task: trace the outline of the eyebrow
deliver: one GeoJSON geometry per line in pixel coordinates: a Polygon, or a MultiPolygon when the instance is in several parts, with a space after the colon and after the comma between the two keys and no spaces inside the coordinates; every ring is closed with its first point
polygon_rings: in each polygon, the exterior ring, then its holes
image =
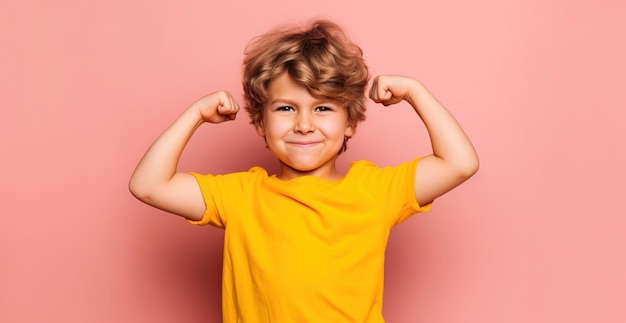
{"type": "Polygon", "coordinates": [[[273,105],[279,103],[284,103],[286,104],[295,105],[295,102],[287,99],[278,98],[269,102],[269,104],[273,105]]]}
{"type": "MultiPolygon", "coordinates": [[[[280,104],[297,105],[295,101],[288,99],[281,98],[277,98],[268,102],[268,104],[272,105],[276,104],[280,104]]],[[[313,105],[327,104],[332,105],[339,105],[339,103],[330,99],[322,98],[324,99],[315,99],[315,101],[313,101],[313,105]]]]}

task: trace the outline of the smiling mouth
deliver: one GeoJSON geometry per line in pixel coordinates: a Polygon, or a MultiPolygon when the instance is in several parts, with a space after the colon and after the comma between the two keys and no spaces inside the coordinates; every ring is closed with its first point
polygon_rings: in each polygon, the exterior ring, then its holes
{"type": "Polygon", "coordinates": [[[313,146],[317,144],[319,144],[319,142],[315,141],[308,141],[306,142],[287,142],[287,144],[295,146],[304,147],[308,147],[313,146]]]}

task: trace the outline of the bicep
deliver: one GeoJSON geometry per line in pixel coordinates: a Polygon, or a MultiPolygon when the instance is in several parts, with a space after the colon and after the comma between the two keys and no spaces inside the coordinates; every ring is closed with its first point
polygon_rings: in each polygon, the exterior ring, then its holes
{"type": "Polygon", "coordinates": [[[205,203],[198,183],[194,176],[188,173],[178,172],[168,182],[154,188],[152,195],[143,201],[160,209],[186,218],[192,220],[200,220],[203,216],[206,209],[205,203]]]}
{"type": "Polygon", "coordinates": [[[416,199],[420,205],[425,205],[433,201],[437,198],[456,187],[465,181],[467,177],[462,175],[456,168],[435,155],[430,155],[421,158],[417,164],[415,174],[415,191],[416,199]]]}

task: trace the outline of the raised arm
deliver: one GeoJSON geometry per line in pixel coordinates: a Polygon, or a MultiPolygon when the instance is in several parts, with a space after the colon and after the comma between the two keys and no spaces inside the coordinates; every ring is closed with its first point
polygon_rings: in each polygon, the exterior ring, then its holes
{"type": "Polygon", "coordinates": [[[405,100],[412,106],[423,122],[429,134],[433,153],[421,159],[416,169],[415,182],[416,199],[422,205],[432,202],[436,198],[451,190],[465,181],[475,174],[479,167],[478,157],[472,144],[457,121],[445,108],[418,80],[404,76],[382,75],[375,78],[369,94],[371,99],[386,106],[405,100]]]}
{"type": "Polygon", "coordinates": [[[208,95],[198,100],[182,113],[155,141],[149,148],[139,163],[130,179],[129,188],[132,194],[138,199],[152,206],[194,220],[200,220],[205,210],[205,204],[198,185],[194,177],[190,174],[182,172],[177,172],[177,165],[184,148],[197,128],[204,122],[218,123],[235,119],[239,106],[230,94],[225,91],[218,91],[208,95]]]}

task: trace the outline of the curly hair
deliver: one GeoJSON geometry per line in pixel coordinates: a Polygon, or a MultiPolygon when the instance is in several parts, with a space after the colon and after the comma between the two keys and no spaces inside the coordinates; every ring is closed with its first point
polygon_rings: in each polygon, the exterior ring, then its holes
{"type": "Polygon", "coordinates": [[[314,20],[305,25],[282,27],[253,39],[246,48],[243,66],[243,87],[246,104],[245,108],[251,117],[251,123],[257,127],[261,124],[264,106],[268,99],[268,89],[270,82],[285,72],[296,82],[306,88],[314,96],[333,99],[346,106],[348,113],[348,122],[354,129],[359,122],[365,120],[365,89],[370,77],[361,49],[348,38],[340,26],[328,20],[314,20]]]}

